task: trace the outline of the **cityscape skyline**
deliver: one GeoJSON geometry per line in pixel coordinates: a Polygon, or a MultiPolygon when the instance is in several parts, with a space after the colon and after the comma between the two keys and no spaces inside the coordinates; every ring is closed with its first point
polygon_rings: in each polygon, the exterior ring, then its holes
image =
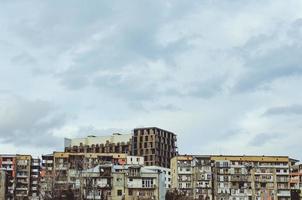
{"type": "Polygon", "coordinates": [[[177,135],[169,130],[156,127],[134,128],[133,134],[125,134],[115,133],[105,136],[99,136],[89,135],[83,138],[66,138],[64,142],[64,151],[53,151],[37,159],[30,155],[14,154],[0,154],[0,199],[17,200],[32,199],[30,200],[49,199],[80,199],[137,200],[173,200],[177,199],[186,200],[224,200],[222,199],[251,200],[275,199],[282,200],[300,200],[302,184],[302,165],[299,160],[289,156],[271,155],[225,155],[179,154],[177,147],[177,135]]]}

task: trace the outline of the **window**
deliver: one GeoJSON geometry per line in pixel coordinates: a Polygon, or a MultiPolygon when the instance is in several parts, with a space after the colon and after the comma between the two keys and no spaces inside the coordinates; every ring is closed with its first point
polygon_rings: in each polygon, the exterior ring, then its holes
{"type": "Polygon", "coordinates": [[[142,187],[144,188],[148,188],[153,187],[153,179],[151,178],[145,178],[147,179],[143,179],[142,182],[142,187]]]}
{"type": "Polygon", "coordinates": [[[133,195],[133,190],[131,189],[128,190],[128,195],[131,196],[133,195]]]}
{"type": "Polygon", "coordinates": [[[122,196],[122,190],[117,190],[117,194],[118,196],[122,196]]]}

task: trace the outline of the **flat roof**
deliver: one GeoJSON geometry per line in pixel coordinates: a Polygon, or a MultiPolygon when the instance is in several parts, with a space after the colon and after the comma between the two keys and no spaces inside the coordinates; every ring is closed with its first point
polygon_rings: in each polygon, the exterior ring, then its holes
{"type": "Polygon", "coordinates": [[[134,128],[134,130],[150,129],[156,129],[164,131],[172,134],[176,135],[174,132],[166,130],[166,129],[159,128],[154,126],[155,127],[148,127],[134,128]]]}

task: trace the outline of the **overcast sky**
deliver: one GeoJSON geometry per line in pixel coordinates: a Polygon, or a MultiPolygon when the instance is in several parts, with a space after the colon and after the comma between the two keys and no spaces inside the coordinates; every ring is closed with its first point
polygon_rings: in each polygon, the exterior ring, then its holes
{"type": "Polygon", "coordinates": [[[178,136],[179,152],[183,154],[231,154],[288,155],[302,160],[302,0],[259,0],[255,1],[237,0],[178,0],[88,1],[64,0],[34,1],[0,0],[0,153],[30,153],[36,155],[63,149],[63,138],[89,135],[106,135],[116,131],[128,134],[134,127],[155,126],[175,132],[178,136]]]}

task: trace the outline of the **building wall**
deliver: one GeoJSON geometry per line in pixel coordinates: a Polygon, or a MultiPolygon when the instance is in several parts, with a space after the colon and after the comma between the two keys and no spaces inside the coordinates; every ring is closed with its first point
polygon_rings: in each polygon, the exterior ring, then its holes
{"type": "Polygon", "coordinates": [[[144,165],[144,157],[140,156],[127,156],[127,164],[130,165],[144,165]]]}
{"type": "Polygon", "coordinates": [[[167,190],[171,188],[171,170],[170,168],[166,168],[157,166],[146,166],[143,168],[155,171],[159,171],[163,176],[163,180],[162,181],[164,182],[164,186],[167,190]]]}
{"type": "Polygon", "coordinates": [[[5,199],[6,185],[6,176],[5,171],[0,168],[0,199],[4,199],[3,200],[5,199]]]}
{"type": "Polygon", "coordinates": [[[29,155],[17,155],[16,166],[16,181],[15,198],[18,199],[22,200],[25,198],[30,196],[31,184],[31,163],[32,157],[29,155]]]}

